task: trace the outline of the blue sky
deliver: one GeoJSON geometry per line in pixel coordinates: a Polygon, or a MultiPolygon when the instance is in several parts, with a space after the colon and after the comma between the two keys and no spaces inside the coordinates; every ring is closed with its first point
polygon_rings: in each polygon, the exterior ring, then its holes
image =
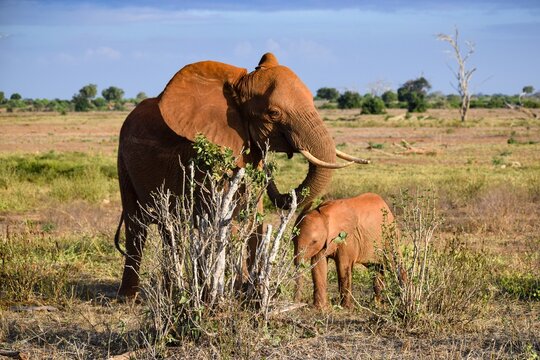
{"type": "Polygon", "coordinates": [[[133,97],[141,90],[152,96],[159,94],[171,76],[185,64],[202,60],[216,60],[253,70],[264,52],[273,51],[281,63],[290,67],[300,76],[312,91],[324,86],[364,93],[376,82],[387,84],[394,90],[407,80],[423,75],[431,82],[433,91],[455,92],[453,75],[449,67],[455,66],[455,61],[448,53],[449,45],[436,40],[436,33],[453,33],[455,26],[459,28],[463,49],[465,40],[473,41],[477,47],[468,64],[478,68],[471,82],[472,92],[515,94],[528,84],[540,90],[540,0],[490,1],[466,0],[444,1],[412,0],[405,2],[394,0],[366,1],[339,0],[329,1],[256,0],[242,2],[229,0],[145,1],[96,0],[80,1],[46,1],[0,0],[0,90],[8,96],[14,92],[33,98],[69,98],[87,83],[96,83],[99,91],[112,85],[124,88],[127,97],[133,97]]]}

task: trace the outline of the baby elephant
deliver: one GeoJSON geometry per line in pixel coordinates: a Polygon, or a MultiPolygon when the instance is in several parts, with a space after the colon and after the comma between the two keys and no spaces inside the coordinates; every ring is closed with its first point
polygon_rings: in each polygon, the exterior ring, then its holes
{"type": "MultiPolygon", "coordinates": [[[[366,193],[356,197],[324,202],[317,208],[305,214],[300,215],[297,221],[298,234],[293,238],[295,254],[295,263],[297,267],[304,260],[311,260],[312,267],[312,277],[314,285],[314,306],[321,308],[327,306],[327,259],[332,258],[336,263],[342,307],[351,307],[351,293],[352,271],[354,263],[360,263],[366,266],[376,266],[378,271],[374,281],[374,288],[376,299],[380,300],[380,294],[383,286],[382,277],[382,268],[375,253],[375,243],[379,248],[382,238],[382,222],[392,223],[394,218],[387,204],[378,194],[366,193]],[[385,220],[383,213],[387,214],[385,220]]],[[[296,297],[297,301],[301,285],[301,277],[298,277],[296,297]]]]}

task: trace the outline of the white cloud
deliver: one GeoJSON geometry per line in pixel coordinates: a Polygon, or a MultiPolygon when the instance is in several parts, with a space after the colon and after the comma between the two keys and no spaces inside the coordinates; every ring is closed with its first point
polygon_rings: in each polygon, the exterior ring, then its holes
{"type": "Polygon", "coordinates": [[[268,51],[273,52],[279,52],[281,51],[281,47],[280,43],[273,39],[268,39],[266,42],[266,47],[268,51]]]}
{"type": "Polygon", "coordinates": [[[315,41],[303,39],[295,39],[287,38],[276,40],[271,38],[266,41],[266,50],[276,53],[279,57],[290,58],[299,58],[303,61],[313,61],[319,63],[333,63],[338,60],[334,53],[327,47],[315,41]]]}
{"type": "Polygon", "coordinates": [[[76,62],[76,57],[70,54],[62,52],[56,56],[56,61],[67,64],[72,64],[76,62]]]}
{"type": "Polygon", "coordinates": [[[99,48],[91,49],[87,49],[85,53],[85,58],[90,59],[94,59],[117,60],[121,58],[121,53],[118,51],[112,48],[108,47],[97,47],[99,48]]]}
{"type": "Polygon", "coordinates": [[[236,56],[243,57],[248,57],[252,55],[253,53],[253,48],[252,44],[248,41],[244,41],[237,43],[234,49],[234,53],[236,56]]]}

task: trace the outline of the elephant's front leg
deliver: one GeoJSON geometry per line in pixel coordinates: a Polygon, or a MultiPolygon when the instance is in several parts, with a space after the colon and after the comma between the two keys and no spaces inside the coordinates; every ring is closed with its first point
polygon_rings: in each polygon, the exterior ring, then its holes
{"type": "Polygon", "coordinates": [[[339,289],[341,301],[341,305],[346,308],[351,308],[352,306],[351,296],[352,292],[352,274],[353,262],[348,259],[348,257],[341,255],[338,252],[338,256],[336,258],[336,266],[338,275],[338,279],[339,289]]]}
{"type": "Polygon", "coordinates": [[[316,255],[311,259],[312,269],[312,277],[314,288],[313,292],[314,302],[314,306],[318,308],[325,308],[327,305],[327,259],[324,249],[316,255]]]}

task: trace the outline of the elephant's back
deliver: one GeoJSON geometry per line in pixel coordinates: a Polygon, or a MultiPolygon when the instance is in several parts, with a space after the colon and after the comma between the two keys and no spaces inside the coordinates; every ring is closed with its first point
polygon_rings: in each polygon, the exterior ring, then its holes
{"type": "Polygon", "coordinates": [[[393,221],[394,218],[387,203],[380,195],[373,193],[365,193],[350,199],[351,207],[356,208],[363,212],[376,214],[382,214],[386,213],[389,221],[393,221]]]}
{"type": "Polygon", "coordinates": [[[121,128],[119,141],[120,146],[127,145],[131,142],[145,142],[150,144],[153,141],[158,143],[161,148],[168,143],[177,143],[180,137],[169,128],[161,115],[158,104],[159,98],[148,98],[138,104],[126,118],[121,128]]]}
{"type": "Polygon", "coordinates": [[[364,264],[378,261],[375,251],[374,243],[380,245],[382,240],[383,224],[387,224],[394,221],[394,217],[388,205],[380,195],[372,193],[366,193],[346,200],[351,213],[355,213],[356,223],[357,221],[355,235],[358,242],[358,247],[356,250],[356,261],[364,264]]]}
{"type": "Polygon", "coordinates": [[[118,164],[119,178],[121,183],[129,182],[136,194],[138,201],[142,203],[149,201],[149,194],[164,184],[175,193],[178,192],[180,173],[180,166],[179,159],[190,159],[195,155],[191,142],[173,132],[165,123],[159,110],[157,98],[151,98],[143,101],[129,114],[124,123],[120,132],[118,155],[119,160],[118,164]]]}

